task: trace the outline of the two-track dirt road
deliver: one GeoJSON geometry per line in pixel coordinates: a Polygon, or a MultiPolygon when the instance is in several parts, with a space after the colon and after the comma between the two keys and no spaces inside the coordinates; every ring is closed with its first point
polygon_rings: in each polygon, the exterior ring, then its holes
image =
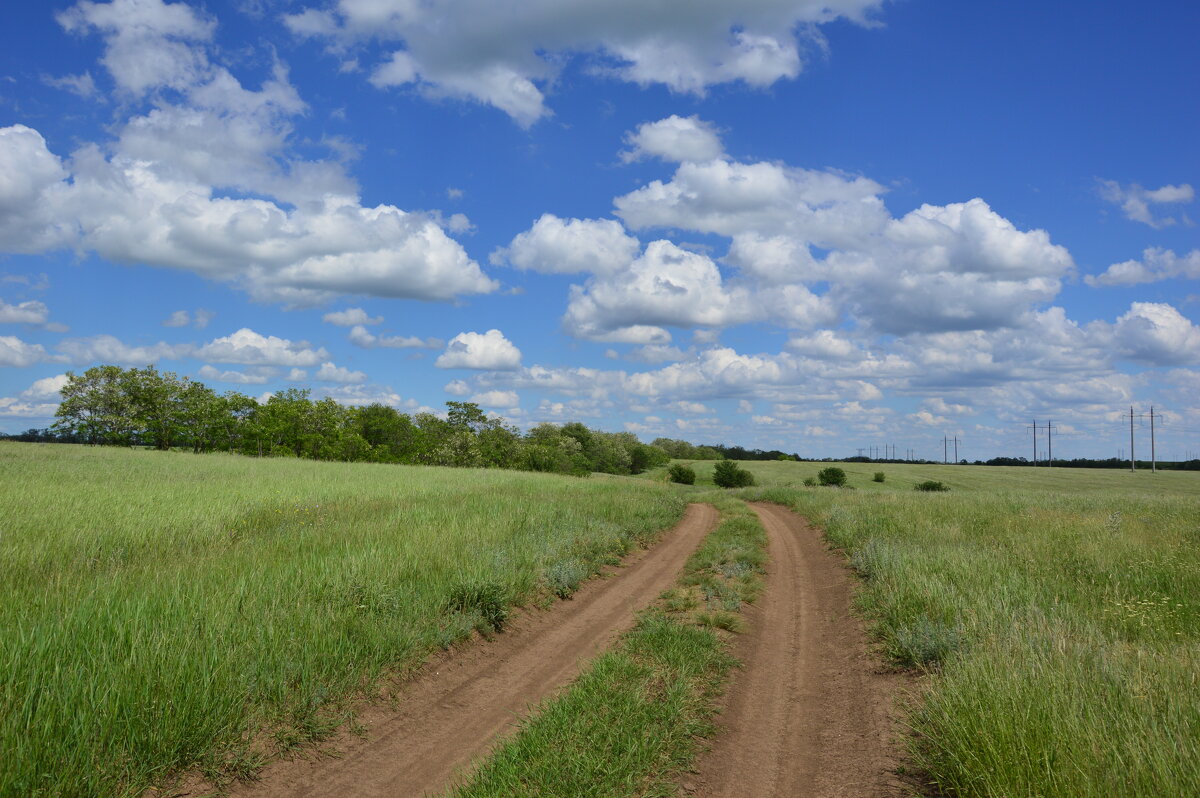
{"type": "Polygon", "coordinates": [[[878,671],[860,620],[851,614],[853,579],[839,557],[827,550],[819,532],[786,508],[770,504],[752,505],[767,530],[770,560],[766,589],[760,601],[746,613],[751,630],[738,641],[737,655],[745,667],[734,675],[712,751],[701,758],[685,789],[702,796],[737,798],[881,798],[906,794],[893,772],[900,761],[895,759],[893,697],[903,677],[878,671]]]}
{"type": "MultiPolygon", "coordinates": [[[[720,717],[721,730],[682,785],[682,793],[715,798],[892,798],[907,794],[894,772],[899,763],[895,741],[894,697],[905,678],[879,670],[860,621],[850,612],[854,581],[840,557],[827,550],[820,533],[791,511],[774,504],[753,505],[768,533],[770,561],[766,589],[758,603],[746,611],[750,629],[738,639],[736,653],[744,666],[735,672],[720,717]]],[[[510,628],[490,642],[467,646],[433,659],[400,691],[397,710],[374,706],[358,719],[369,729],[365,739],[345,736],[337,743],[340,755],[280,762],[269,767],[258,782],[234,789],[234,798],[330,798],[346,796],[419,796],[439,793],[450,785],[451,778],[514,729],[514,722],[533,705],[570,683],[585,664],[633,624],[635,615],[674,583],[685,561],[719,519],[711,505],[690,505],[682,522],[651,549],[631,557],[608,578],[590,581],[570,600],[547,611],[521,613],[510,628]]]]}
{"type": "Polygon", "coordinates": [[[586,661],[599,653],[634,622],[636,613],[673,585],[686,560],[716,524],[719,515],[711,505],[692,504],[681,522],[652,548],[629,558],[610,578],[589,581],[569,600],[545,612],[523,613],[505,632],[486,644],[467,647],[430,663],[401,692],[398,710],[372,709],[359,719],[368,729],[366,740],[344,739],[341,757],[278,762],[263,772],[261,780],[234,790],[233,795],[248,798],[379,796],[405,798],[439,792],[447,787],[454,772],[488,751],[490,744],[513,728],[513,722],[531,706],[575,679],[586,661]]]}

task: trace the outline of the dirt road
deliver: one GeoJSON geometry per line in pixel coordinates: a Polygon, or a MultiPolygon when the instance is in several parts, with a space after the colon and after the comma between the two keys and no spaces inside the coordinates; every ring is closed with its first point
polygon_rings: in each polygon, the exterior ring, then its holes
{"type": "Polygon", "coordinates": [[[734,674],[714,748],[697,763],[698,775],[686,781],[684,789],[700,796],[748,798],[879,798],[906,794],[893,771],[900,762],[894,759],[892,699],[903,677],[877,671],[860,621],[850,613],[853,579],[839,558],[826,549],[820,534],[792,512],[775,504],[753,504],[768,534],[770,561],[766,592],[746,616],[752,630],[739,641],[737,653],[745,668],[734,674]]]}
{"type": "Polygon", "coordinates": [[[341,757],[281,762],[267,768],[259,782],[237,789],[231,794],[248,798],[376,796],[419,796],[444,790],[454,772],[488,751],[491,743],[513,728],[513,722],[532,705],[574,680],[587,660],[597,655],[633,623],[635,614],[673,584],[687,558],[716,523],[719,515],[710,505],[690,505],[683,520],[652,549],[633,556],[609,577],[587,582],[572,598],[548,611],[522,613],[507,630],[490,642],[468,646],[432,662],[403,689],[397,710],[372,709],[359,718],[370,729],[365,741],[353,738],[340,740],[341,757]]]}

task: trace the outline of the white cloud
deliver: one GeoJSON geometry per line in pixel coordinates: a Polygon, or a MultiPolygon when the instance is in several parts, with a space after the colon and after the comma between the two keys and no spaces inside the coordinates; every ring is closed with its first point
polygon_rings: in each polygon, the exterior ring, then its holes
{"type": "Polygon", "coordinates": [[[820,330],[806,336],[794,336],[787,342],[787,348],[792,351],[805,356],[825,360],[837,360],[855,357],[859,356],[860,350],[853,343],[838,335],[834,330],[820,330]]]}
{"type": "Polygon", "coordinates": [[[88,99],[96,95],[97,89],[91,73],[86,71],[77,75],[66,75],[58,77],[46,75],[42,76],[43,82],[52,87],[64,90],[84,99],[88,99]]]}
{"type": "Polygon", "coordinates": [[[183,89],[195,84],[208,68],[208,63],[202,51],[189,44],[209,40],[216,26],[215,22],[202,17],[184,3],[167,4],[157,0],[114,0],[110,3],[83,1],[57,15],[57,20],[67,31],[82,34],[94,29],[100,31],[107,41],[103,62],[121,90],[136,96],[160,87],[183,89]]]}
{"type": "Polygon", "coordinates": [[[1135,302],[1112,326],[1096,324],[1091,327],[1110,337],[1120,356],[1153,366],[1184,365],[1200,363],[1200,329],[1171,305],[1163,303],[1135,302]]]}
{"type": "Polygon", "coordinates": [[[1099,185],[1100,196],[1107,201],[1120,206],[1127,219],[1143,223],[1157,230],[1178,223],[1179,219],[1171,216],[1156,217],[1151,206],[1163,204],[1179,204],[1192,202],[1195,196],[1194,188],[1189,184],[1167,185],[1150,191],[1135,183],[1125,186],[1113,180],[1100,180],[1099,185]]]}
{"type": "Polygon", "coordinates": [[[1180,256],[1173,251],[1160,248],[1148,248],[1144,250],[1142,260],[1130,260],[1110,265],[1106,271],[1099,275],[1087,275],[1084,280],[1091,286],[1106,286],[1129,285],[1154,282],[1175,278],[1200,279],[1200,249],[1196,249],[1185,255],[1180,256]]]}
{"type": "Polygon", "coordinates": [[[27,301],[11,306],[0,299],[0,323],[16,323],[42,325],[46,323],[49,313],[47,306],[43,303],[38,301],[27,301]]]}
{"type": "Polygon", "coordinates": [[[264,336],[248,328],[243,328],[228,336],[217,338],[195,351],[196,356],[214,362],[247,365],[270,365],[304,367],[315,366],[330,358],[325,348],[312,349],[306,341],[295,342],[273,336],[264,336]]]}
{"type": "Polygon", "coordinates": [[[155,364],[163,360],[172,360],[190,356],[195,348],[189,344],[174,345],[163,342],[147,345],[128,345],[111,335],[98,335],[93,337],[67,339],[57,344],[56,349],[71,362],[81,364],[96,363],[141,366],[155,364]]]}
{"type": "Polygon", "coordinates": [[[513,391],[509,391],[494,390],[473,395],[470,401],[477,404],[485,407],[514,408],[518,406],[520,401],[517,393],[513,391]]]}
{"type": "Polygon", "coordinates": [[[248,370],[244,372],[233,370],[220,370],[210,365],[205,365],[198,370],[197,375],[204,380],[240,384],[260,385],[266,383],[278,373],[269,367],[260,367],[248,370]]]}
{"type": "Polygon", "coordinates": [[[664,119],[641,124],[636,131],[626,134],[625,141],[630,149],[620,153],[621,160],[627,163],[646,158],[658,158],[667,162],[708,161],[721,157],[723,150],[719,135],[713,125],[694,116],[684,118],[672,115],[664,119]]]}
{"type": "Polygon", "coordinates": [[[186,310],[175,311],[160,324],[165,327],[177,328],[191,325],[197,329],[204,329],[215,316],[215,312],[204,309],[197,309],[193,314],[186,310]]]}
{"type": "Polygon", "coordinates": [[[677,0],[649,4],[622,0],[500,0],[444,0],[435,4],[408,1],[347,0],[331,12],[309,9],[285,17],[285,22],[297,36],[331,36],[340,46],[364,38],[404,43],[372,71],[370,81],[377,86],[415,86],[426,95],[464,97],[497,107],[526,127],[549,113],[543,91],[571,56],[578,55],[593,61],[595,71],[642,85],[661,84],[675,91],[703,94],[709,86],[738,80],[757,87],[799,75],[803,65],[800,37],[821,41],[815,26],[841,18],[861,22],[882,4],[877,0],[834,0],[822,3],[792,0],[721,0],[699,4],[677,0]]]}
{"type": "Polygon", "coordinates": [[[828,304],[801,285],[784,286],[760,294],[741,286],[726,286],[717,266],[709,257],[682,249],[669,241],[659,240],[650,243],[643,254],[624,271],[592,278],[583,286],[573,286],[564,322],[565,330],[578,337],[612,342],[612,335],[623,330],[671,326],[686,327],[722,327],[753,321],[770,320],[792,326],[809,326],[832,321],[835,314],[828,304]]]}
{"type": "Polygon", "coordinates": [[[626,233],[620,223],[614,220],[596,220],[562,219],[551,214],[543,214],[529,230],[517,235],[507,248],[499,249],[491,255],[491,262],[496,266],[506,261],[519,269],[554,274],[564,274],[581,272],[607,274],[616,272],[627,267],[637,255],[640,248],[638,240],[626,233]]]}
{"type": "Polygon", "coordinates": [[[414,348],[437,349],[442,348],[445,343],[442,339],[434,338],[421,338],[413,336],[377,336],[373,334],[362,325],[355,325],[350,332],[347,339],[357,346],[364,348],[414,348]]]}
{"type": "Polygon", "coordinates": [[[464,396],[471,393],[471,388],[465,381],[456,379],[446,384],[443,390],[447,393],[454,396],[464,396]]]}
{"type": "Polygon", "coordinates": [[[444,353],[434,362],[438,368],[465,368],[469,369],[511,371],[520,368],[521,355],[520,350],[514,345],[496,328],[482,334],[474,332],[464,332],[457,335],[450,341],[444,353]]]}
{"type": "Polygon", "coordinates": [[[327,313],[322,317],[325,322],[336,325],[350,327],[361,325],[371,325],[380,324],[384,320],[382,316],[370,317],[362,308],[353,307],[339,311],[327,313]]]}
{"type": "Polygon", "coordinates": [[[27,389],[20,394],[21,399],[42,399],[60,396],[60,391],[67,383],[69,378],[64,374],[38,379],[27,389]]]}
{"type": "Polygon", "coordinates": [[[25,401],[12,397],[0,397],[0,417],[19,418],[53,418],[58,407],[58,403],[38,403],[25,401]]]}
{"type": "Polygon", "coordinates": [[[498,287],[443,230],[434,216],[407,212],[390,205],[362,206],[355,185],[337,160],[306,160],[291,153],[292,118],[307,110],[279,63],[258,91],[245,89],[226,69],[210,63],[207,51],[215,23],[181,3],[167,5],[158,0],[119,0],[111,4],[82,2],[59,15],[60,24],[72,32],[100,31],[105,41],[104,62],[120,90],[134,98],[157,92],[155,108],[116,127],[119,137],[107,154],[95,145],[84,145],[65,163],[49,151],[39,132],[20,125],[0,129],[0,248],[29,254],[65,248],[94,252],[107,260],[189,270],[208,278],[232,282],[259,299],[311,306],[343,294],[446,301],[465,294],[493,292],[498,287]]]}
{"type": "Polygon", "coordinates": [[[367,381],[367,375],[361,371],[355,371],[342,367],[337,366],[331,362],[324,362],[316,373],[316,379],[320,381],[349,384],[363,383],[367,381]]]}

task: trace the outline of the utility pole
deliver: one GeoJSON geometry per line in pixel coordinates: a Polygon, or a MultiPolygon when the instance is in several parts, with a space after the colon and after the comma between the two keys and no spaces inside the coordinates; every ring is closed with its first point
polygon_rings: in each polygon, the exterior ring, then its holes
{"type": "Polygon", "coordinates": [[[943,440],[944,450],[944,457],[943,461],[945,465],[948,461],[948,453],[947,449],[948,445],[948,438],[944,436],[943,440]]]}
{"type": "Polygon", "coordinates": [[[1048,467],[1053,467],[1052,441],[1052,431],[1053,427],[1052,422],[1048,420],[1047,427],[1048,449],[1048,467]]]}
{"type": "Polygon", "coordinates": [[[959,442],[956,436],[953,440],[954,444],[955,458],[956,465],[959,463],[958,448],[958,444],[959,442]]]}
{"type": "Polygon", "coordinates": [[[857,448],[858,457],[863,457],[864,448],[857,448]]]}
{"type": "Polygon", "coordinates": [[[1155,439],[1155,426],[1154,422],[1155,418],[1154,406],[1152,404],[1150,414],[1151,447],[1152,474],[1156,472],[1155,439]]]}
{"type": "Polygon", "coordinates": [[[1037,432],[1038,426],[1035,418],[1031,426],[1033,433],[1033,466],[1037,467],[1037,432]]]}
{"type": "Polygon", "coordinates": [[[1130,452],[1131,472],[1136,472],[1136,462],[1134,454],[1134,410],[1131,404],[1130,409],[1130,452]]]}

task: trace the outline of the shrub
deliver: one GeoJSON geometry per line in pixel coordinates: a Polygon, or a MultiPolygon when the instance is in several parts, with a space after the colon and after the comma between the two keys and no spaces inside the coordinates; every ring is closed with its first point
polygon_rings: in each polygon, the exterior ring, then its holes
{"type": "Polygon", "coordinates": [[[811,477],[808,477],[803,480],[803,486],[809,487],[816,486],[817,483],[815,478],[811,477]]]}
{"type": "Polygon", "coordinates": [[[713,474],[713,481],[718,487],[730,488],[747,487],[755,484],[753,476],[750,472],[739,467],[733,460],[721,460],[715,464],[713,474]]]}
{"type": "Polygon", "coordinates": [[[836,467],[828,467],[818,472],[818,480],[822,486],[835,486],[840,487],[846,484],[847,478],[843,469],[836,467]]]}
{"type": "Polygon", "coordinates": [[[680,484],[692,485],[695,483],[696,475],[694,469],[687,465],[681,464],[675,464],[670,467],[669,472],[670,478],[672,482],[680,484]]]}
{"type": "Polygon", "coordinates": [[[885,480],[885,472],[875,472],[873,477],[873,481],[877,483],[883,483],[885,480]]]}
{"type": "Polygon", "coordinates": [[[914,489],[918,491],[935,492],[939,492],[948,491],[950,488],[940,481],[928,480],[915,485],[914,489]]]}

